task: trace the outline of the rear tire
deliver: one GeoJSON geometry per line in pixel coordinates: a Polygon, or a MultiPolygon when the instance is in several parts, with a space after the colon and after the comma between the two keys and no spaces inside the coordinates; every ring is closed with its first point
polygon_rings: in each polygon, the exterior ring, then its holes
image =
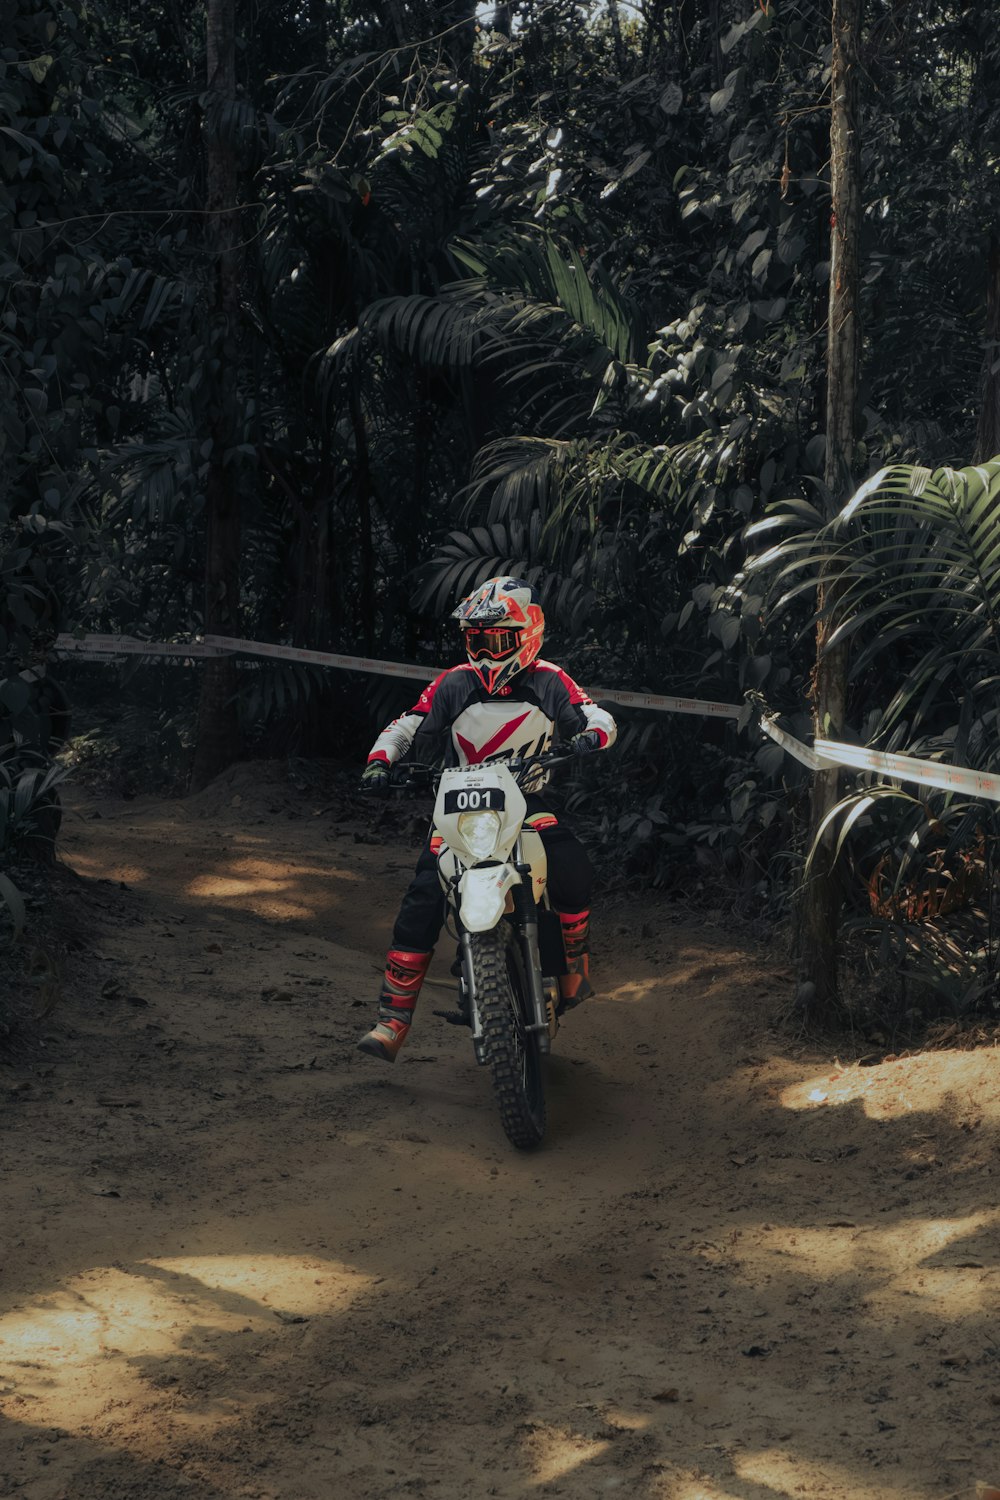
{"type": "Polygon", "coordinates": [[[477,1007],[483,1032],[486,1058],[489,1064],[502,1126],[511,1144],[522,1150],[536,1148],[543,1139],[546,1123],[544,1062],[537,1035],[525,1029],[534,1020],[529,987],[516,932],[508,922],[502,921],[493,931],[471,935],[471,950],[477,1007]]]}

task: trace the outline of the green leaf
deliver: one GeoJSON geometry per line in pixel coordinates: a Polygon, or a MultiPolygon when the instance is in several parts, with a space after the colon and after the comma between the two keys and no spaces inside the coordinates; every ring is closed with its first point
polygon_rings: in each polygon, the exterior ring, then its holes
{"type": "MultiPolygon", "coordinates": [[[[664,113],[669,116],[676,116],[680,111],[683,105],[683,90],[677,82],[670,82],[660,95],[659,106],[664,113]]],[[[679,173],[678,172],[674,184],[676,188],[679,173]]]]}
{"type": "Polygon", "coordinates": [[[46,53],[27,61],[27,66],[32,78],[36,83],[41,84],[46,77],[54,62],[54,57],[50,54],[46,53]]]}

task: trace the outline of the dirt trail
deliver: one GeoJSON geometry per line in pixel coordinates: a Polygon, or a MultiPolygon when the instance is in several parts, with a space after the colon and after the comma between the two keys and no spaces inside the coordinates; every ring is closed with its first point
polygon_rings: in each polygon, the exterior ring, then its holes
{"type": "MultiPolygon", "coordinates": [[[[1000,1474],[996,1143],[1000,1106],[995,1054],[935,1053],[869,1068],[836,1067],[779,1039],[767,1023],[787,991],[784,971],[721,930],[681,925],[655,900],[603,909],[594,949],[604,994],[568,1019],[552,1062],[550,1141],[539,1154],[508,1149],[465,1033],[431,1016],[448,991],[430,989],[408,1048],[392,1070],[357,1054],[392,916],[413,858],[413,838],[387,841],[266,768],[242,768],[187,803],[84,803],[68,821],[62,856],[85,879],[64,881],[89,945],[72,991],[45,1024],[45,1063],[0,1068],[5,1148],[0,1176],[0,1493],[38,1500],[332,1500],[411,1495],[709,1500],[946,1500],[1000,1474]]],[[[442,949],[431,973],[443,982],[450,954],[442,949]]]]}

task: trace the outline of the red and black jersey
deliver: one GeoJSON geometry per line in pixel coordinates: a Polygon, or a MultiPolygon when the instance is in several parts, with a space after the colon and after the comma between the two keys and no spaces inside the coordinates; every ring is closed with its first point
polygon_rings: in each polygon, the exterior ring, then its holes
{"type": "Polygon", "coordinates": [[[596,730],[603,750],[615,742],[616,725],[612,716],[596,705],[565,671],[550,662],[536,660],[502,690],[490,696],[475,670],[465,663],[443,671],[423,692],[414,707],[385,727],[373,746],[368,759],[394,763],[409,751],[418,735],[427,748],[419,751],[430,759],[443,758],[445,765],[466,765],[538,754],[549,748],[554,739],[566,741],[581,731],[596,730]]]}

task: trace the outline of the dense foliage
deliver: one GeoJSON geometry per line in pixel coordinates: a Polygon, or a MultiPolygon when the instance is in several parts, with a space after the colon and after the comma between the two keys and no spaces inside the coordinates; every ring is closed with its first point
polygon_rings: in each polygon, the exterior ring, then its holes
{"type": "MultiPolygon", "coordinates": [[[[760,736],[753,719],[762,701],[805,736],[811,659],[809,587],[774,612],[768,572],[748,566],[748,528],[789,505],[804,523],[795,560],[809,586],[824,551],[824,365],[829,258],[829,6],[821,0],[649,0],[639,8],[526,0],[486,18],[469,5],[393,0],[360,9],[318,1],[260,9],[225,0],[86,7],[78,0],[0,0],[2,322],[0,326],[0,754],[10,788],[65,734],[64,700],[47,647],[60,627],[184,639],[205,626],[205,542],[222,497],[238,515],[238,614],[243,635],[435,662],[455,649],[442,621],[457,593],[502,567],[529,574],[544,591],[551,651],[583,680],[751,704],[741,728],[623,712],[623,752],[611,783],[582,783],[573,795],[625,852],[629,876],[666,883],[695,863],[706,885],[750,914],[781,912],[802,859],[803,772],[760,736]],[[206,15],[235,21],[234,87],[206,77],[206,15]],[[216,202],[220,153],[231,169],[230,240],[216,202]],[[224,260],[237,295],[227,304],[218,284],[224,260]]],[[[870,0],[863,39],[863,384],[855,478],[901,463],[960,465],[988,453],[999,332],[997,36],[986,8],[870,0]]],[[[946,636],[909,634],[902,661],[855,633],[852,726],[858,739],[912,748],[980,745],[991,724],[985,696],[914,695],[942,649],[962,653],[965,673],[987,671],[950,616],[946,636]]],[[[355,754],[408,689],[366,685],[367,711],[322,673],[269,665],[239,678],[245,745],[355,754]]],[[[910,825],[886,803],[853,818],[853,834],[882,819],[847,887],[855,912],[894,922],[918,875],[900,855],[910,825]]],[[[150,709],[180,765],[196,732],[194,675],[163,668],[150,709]]],[[[853,556],[887,622],[913,584],[874,544],[853,556]]],[[[966,867],[988,826],[935,800],[934,819],[951,830],[934,873],[966,867]]],[[[893,513],[893,546],[932,571],[940,542],[924,511],[893,513]]],[[[920,946],[909,928],[892,961],[905,966],[920,946]]],[[[955,968],[945,956],[933,971],[953,996],[955,968]]],[[[978,541],[991,556],[992,512],[978,541]]]]}

